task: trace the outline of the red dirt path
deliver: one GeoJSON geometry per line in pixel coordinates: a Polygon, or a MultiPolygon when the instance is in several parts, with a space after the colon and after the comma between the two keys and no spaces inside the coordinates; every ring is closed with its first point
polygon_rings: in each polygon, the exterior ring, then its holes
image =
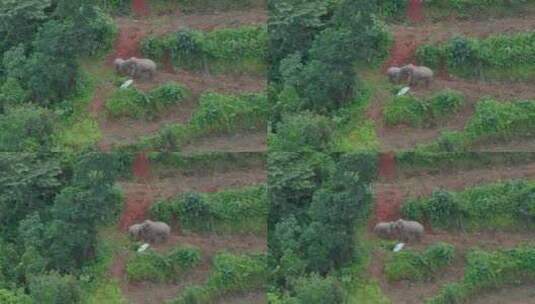
{"type": "Polygon", "coordinates": [[[133,0],[132,3],[132,10],[134,13],[135,14],[139,16],[148,16],[150,13],[150,9],[148,3],[144,0],[133,0]]]}
{"type": "Polygon", "coordinates": [[[412,22],[420,22],[424,20],[423,9],[423,0],[411,0],[409,3],[407,13],[408,19],[412,22]]]}

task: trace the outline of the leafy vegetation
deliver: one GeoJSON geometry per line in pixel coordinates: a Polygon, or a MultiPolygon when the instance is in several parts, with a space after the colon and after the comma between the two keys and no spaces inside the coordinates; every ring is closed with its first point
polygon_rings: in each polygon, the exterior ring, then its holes
{"type": "Polygon", "coordinates": [[[516,138],[528,138],[533,137],[535,109],[535,101],[500,102],[490,99],[478,102],[474,115],[466,125],[464,131],[444,131],[441,135],[434,143],[418,147],[419,150],[430,152],[462,152],[467,150],[475,144],[493,141],[505,141],[516,138]]]}
{"type": "Polygon", "coordinates": [[[392,101],[385,106],[384,111],[385,122],[390,125],[395,125],[403,123],[416,127],[429,126],[454,114],[460,110],[464,103],[464,99],[461,93],[451,90],[445,90],[440,92],[428,99],[421,100],[409,95],[399,96],[394,97],[392,101]]]}
{"type": "Polygon", "coordinates": [[[434,275],[452,263],[455,256],[454,246],[446,243],[437,243],[430,246],[423,252],[408,251],[409,250],[391,254],[385,265],[385,273],[388,280],[393,281],[405,280],[418,281],[428,280],[432,279],[434,275]]]}
{"type": "Polygon", "coordinates": [[[145,94],[145,93],[134,88],[118,89],[106,103],[106,109],[112,117],[154,118],[155,117],[169,107],[183,102],[189,93],[185,87],[176,83],[170,82],[157,87],[145,94]]]}
{"type": "Polygon", "coordinates": [[[205,135],[216,134],[226,134],[240,130],[261,130],[265,129],[268,116],[269,116],[269,108],[266,95],[259,93],[251,93],[234,96],[215,93],[206,93],[201,96],[199,100],[199,105],[188,124],[171,124],[164,127],[156,135],[145,138],[133,148],[137,149],[145,147],[152,147],[162,151],[174,152],[179,151],[181,146],[190,142],[195,139],[205,135]]]}
{"type": "Polygon", "coordinates": [[[215,255],[213,262],[213,270],[208,280],[204,285],[187,287],[178,298],[170,302],[173,304],[210,303],[220,295],[258,290],[262,288],[267,278],[268,273],[266,267],[266,257],[262,254],[250,254],[234,255],[224,252],[215,255]]]}
{"type": "Polygon", "coordinates": [[[403,207],[402,214],[408,218],[422,221],[429,220],[433,226],[438,228],[475,230],[492,229],[528,229],[535,218],[535,202],[533,194],[535,193],[535,185],[530,182],[520,180],[486,185],[472,188],[459,192],[452,192],[440,190],[434,192],[430,198],[414,199],[407,202],[403,207]]]}
{"type": "Polygon", "coordinates": [[[267,194],[267,190],[265,185],[260,185],[239,189],[232,189],[211,193],[186,193],[169,201],[162,201],[158,202],[151,207],[151,214],[156,218],[168,222],[176,220],[181,223],[181,228],[205,231],[213,231],[222,232],[226,231],[235,232],[250,232],[265,233],[266,229],[265,225],[268,211],[267,194]]]}
{"type": "Polygon", "coordinates": [[[137,253],[127,262],[126,269],[128,280],[133,281],[147,281],[160,282],[177,280],[180,275],[186,271],[198,265],[201,259],[201,253],[198,248],[190,247],[174,247],[171,251],[161,254],[151,250],[146,251],[141,253],[137,253]]]}
{"type": "Polygon", "coordinates": [[[494,35],[483,39],[462,37],[461,36],[452,38],[444,44],[436,46],[428,45],[421,46],[417,51],[417,56],[420,62],[433,67],[438,67],[446,64],[450,71],[461,76],[472,77],[506,79],[506,80],[531,79],[534,77],[533,70],[533,62],[535,62],[535,32],[526,32],[512,35],[494,35]]]}
{"type": "Polygon", "coordinates": [[[150,36],[143,40],[141,48],[144,55],[161,61],[165,59],[165,56],[169,56],[176,67],[194,69],[212,69],[216,71],[231,70],[255,72],[262,72],[267,50],[267,31],[266,27],[250,26],[244,26],[239,28],[220,29],[209,32],[187,29],[160,37],[150,36]]]}
{"type": "Polygon", "coordinates": [[[467,266],[465,267],[464,276],[460,282],[447,284],[436,297],[430,299],[425,303],[434,304],[465,303],[473,297],[482,292],[489,290],[531,281],[535,275],[535,267],[533,261],[535,254],[535,248],[528,246],[524,246],[511,249],[505,249],[491,252],[480,250],[474,250],[467,255],[467,266]]]}

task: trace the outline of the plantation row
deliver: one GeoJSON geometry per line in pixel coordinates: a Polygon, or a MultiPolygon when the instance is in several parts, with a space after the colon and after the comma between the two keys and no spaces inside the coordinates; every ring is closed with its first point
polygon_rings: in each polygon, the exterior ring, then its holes
{"type": "MultiPolygon", "coordinates": [[[[153,0],[151,3],[151,10],[157,13],[166,13],[171,12],[178,7],[182,11],[186,13],[213,11],[240,10],[256,7],[264,8],[265,4],[265,0],[153,0]]],[[[116,13],[117,14],[126,14],[131,13],[132,1],[134,0],[97,0],[95,3],[107,11],[116,13]]]]}
{"type": "Polygon", "coordinates": [[[168,201],[162,201],[158,202],[151,207],[151,213],[154,218],[168,223],[176,221],[180,223],[181,228],[198,231],[231,232],[239,232],[246,233],[251,232],[264,234],[266,230],[266,225],[268,209],[267,196],[267,190],[265,185],[261,185],[238,189],[227,190],[214,193],[186,193],[168,201]]]}
{"type": "Polygon", "coordinates": [[[528,181],[512,181],[502,183],[492,184],[476,187],[460,192],[453,192],[441,190],[436,190],[430,198],[416,199],[408,201],[403,207],[402,212],[404,217],[422,222],[430,222],[433,227],[458,230],[458,229],[472,231],[489,229],[510,230],[526,230],[531,228],[535,220],[535,183],[528,181]]]}
{"type": "Polygon", "coordinates": [[[215,71],[230,70],[262,73],[266,62],[268,41],[267,28],[263,26],[245,26],[234,29],[221,29],[208,32],[186,29],[162,36],[150,36],[144,39],[141,44],[141,50],[145,56],[163,62],[169,56],[174,66],[179,68],[196,69],[210,69],[215,71]]]}
{"type": "Polygon", "coordinates": [[[466,151],[476,143],[487,142],[494,140],[509,140],[515,138],[530,138],[534,135],[533,132],[535,125],[535,101],[500,102],[490,99],[479,102],[476,106],[476,110],[473,116],[466,125],[463,131],[444,131],[434,143],[425,145],[418,146],[416,149],[431,152],[445,152],[466,151]]]}
{"type": "Polygon", "coordinates": [[[223,295],[252,291],[261,290],[264,286],[268,276],[268,272],[266,266],[266,254],[252,254],[234,255],[226,253],[220,253],[214,257],[212,273],[208,279],[203,285],[195,286],[189,286],[174,300],[168,302],[172,304],[207,303],[211,303],[223,295]]]}
{"type": "Polygon", "coordinates": [[[442,288],[439,294],[435,297],[426,301],[426,304],[436,304],[465,303],[473,297],[498,288],[530,283],[535,277],[535,265],[534,261],[535,253],[535,247],[529,246],[522,246],[513,249],[501,250],[490,252],[476,249],[469,253],[466,259],[467,264],[464,270],[464,278],[459,282],[451,283],[442,288]]]}
{"type": "Polygon", "coordinates": [[[466,77],[473,77],[505,79],[510,80],[524,80],[533,79],[535,67],[535,32],[491,36],[483,39],[462,37],[456,37],[452,38],[447,42],[441,45],[422,45],[417,51],[417,58],[423,64],[435,68],[439,68],[444,65],[448,67],[449,72],[466,77]]]}
{"type": "MultiPolygon", "coordinates": [[[[498,15],[511,14],[514,12],[520,12],[522,9],[534,7],[532,1],[528,0],[426,0],[424,3],[426,13],[435,18],[439,19],[449,15],[454,14],[464,17],[470,16],[489,15],[493,13],[498,15]]],[[[403,16],[409,4],[410,0],[385,0],[380,6],[380,15],[390,18],[399,19],[403,16]]]]}
{"type": "Polygon", "coordinates": [[[200,97],[198,107],[190,120],[184,124],[179,123],[166,125],[156,134],[142,137],[139,142],[130,145],[119,147],[119,151],[130,152],[137,151],[148,148],[152,148],[158,151],[167,151],[169,152],[180,151],[180,148],[196,139],[207,135],[226,134],[230,134],[237,131],[246,131],[265,130],[266,123],[269,112],[266,95],[259,93],[249,93],[238,96],[226,95],[215,93],[206,93],[200,97]]]}

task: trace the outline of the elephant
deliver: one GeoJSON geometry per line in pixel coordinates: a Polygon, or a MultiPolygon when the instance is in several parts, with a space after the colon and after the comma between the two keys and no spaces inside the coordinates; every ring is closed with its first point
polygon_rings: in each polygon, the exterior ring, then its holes
{"type": "Polygon", "coordinates": [[[415,221],[407,221],[400,219],[394,222],[394,228],[402,241],[406,241],[407,242],[417,240],[415,241],[420,241],[424,234],[424,226],[419,223],[415,221]]]}
{"type": "Polygon", "coordinates": [[[388,75],[390,82],[391,82],[396,84],[400,82],[401,78],[401,68],[397,67],[391,67],[387,70],[386,74],[388,75]]]}
{"type": "Polygon", "coordinates": [[[408,76],[410,85],[415,85],[420,82],[424,82],[428,87],[432,81],[434,75],[433,71],[429,68],[424,66],[416,66],[412,64],[403,66],[400,70],[400,76],[403,77],[408,76]]]}
{"type": "Polygon", "coordinates": [[[117,72],[122,75],[127,75],[133,78],[139,78],[144,80],[148,80],[153,78],[156,72],[157,67],[155,62],[149,59],[140,58],[132,57],[126,60],[119,58],[115,59],[114,64],[117,72]]]}
{"type": "Polygon", "coordinates": [[[373,232],[379,236],[379,237],[387,239],[394,237],[396,232],[394,222],[379,222],[374,228],[373,232]]]}
{"type": "Polygon", "coordinates": [[[141,232],[143,228],[143,225],[141,224],[133,224],[135,225],[131,225],[128,229],[129,236],[133,238],[134,239],[139,239],[141,235],[141,232]]]}
{"type": "Polygon", "coordinates": [[[141,224],[142,226],[140,233],[140,236],[146,241],[152,243],[156,243],[165,242],[168,238],[170,234],[171,229],[166,223],[162,222],[155,222],[150,220],[146,220],[141,224]]]}

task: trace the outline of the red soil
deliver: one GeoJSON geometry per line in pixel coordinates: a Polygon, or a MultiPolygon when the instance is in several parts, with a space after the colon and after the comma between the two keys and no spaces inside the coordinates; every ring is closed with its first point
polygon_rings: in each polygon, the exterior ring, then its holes
{"type": "Polygon", "coordinates": [[[132,10],[134,13],[135,14],[139,16],[148,16],[150,13],[150,9],[148,3],[144,0],[133,0],[132,3],[132,10]]]}
{"type": "Polygon", "coordinates": [[[381,185],[376,187],[376,194],[375,215],[376,213],[375,222],[369,223],[374,224],[378,222],[393,221],[399,219],[400,217],[401,206],[403,202],[404,196],[402,192],[399,188],[390,185],[386,187],[381,185]]]}
{"type": "Polygon", "coordinates": [[[139,44],[141,40],[145,35],[141,29],[133,26],[126,28],[121,28],[118,37],[115,47],[115,51],[109,59],[112,61],[116,58],[120,58],[141,57],[141,54],[139,50],[139,44]]]}
{"type": "Polygon", "coordinates": [[[407,12],[408,19],[412,22],[420,22],[424,20],[423,11],[423,0],[410,0],[407,12]]]}

